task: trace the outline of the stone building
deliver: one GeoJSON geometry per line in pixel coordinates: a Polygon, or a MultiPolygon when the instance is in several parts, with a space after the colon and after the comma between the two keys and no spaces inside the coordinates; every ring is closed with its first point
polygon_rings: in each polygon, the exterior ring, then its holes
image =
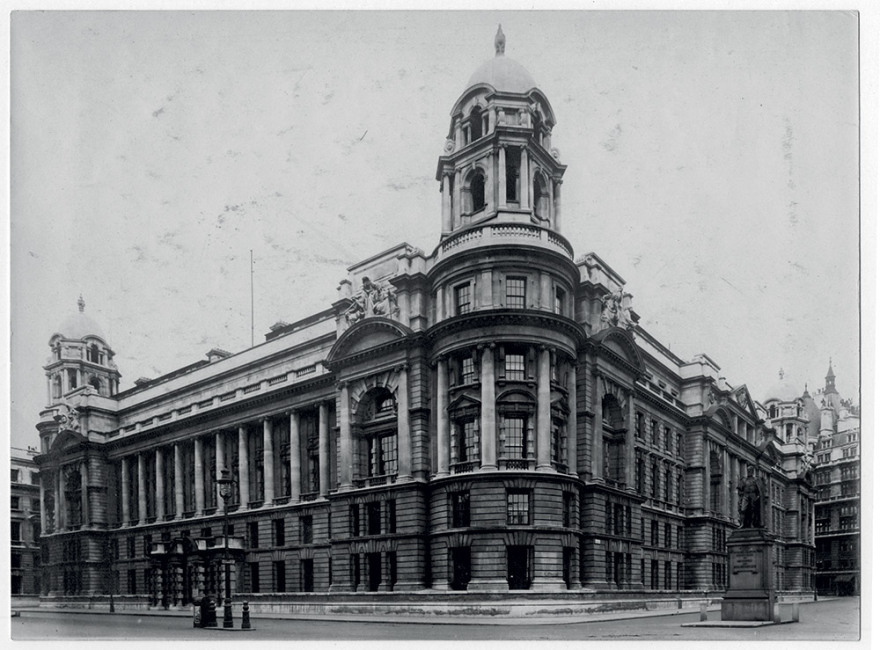
{"type": "Polygon", "coordinates": [[[50,339],[53,356],[46,369],[50,400],[40,419],[43,524],[50,580],[43,585],[47,600],[116,592],[123,606],[181,606],[201,593],[221,591],[222,519],[215,481],[227,466],[236,480],[229,508],[234,589],[256,607],[337,592],[420,592],[454,599],[456,592],[544,592],[623,596],[718,592],[727,582],[725,535],[738,524],[737,483],[754,464],[765,487],[767,518],[776,541],[780,589],[796,592],[812,589],[812,575],[800,551],[813,548],[809,534],[797,524],[812,508],[812,492],[800,457],[785,454],[745,385],[729,385],[706,354],[684,362],[642,328],[623,279],[595,253],[576,257],[563,233],[562,181],[566,168],[552,142],[556,113],[527,70],[506,56],[504,36],[498,29],[495,56],[477,69],[452,107],[451,123],[435,172],[441,192],[439,243],[428,253],[403,243],[351,266],[327,309],[291,324],[274,324],[260,344],[235,354],[211,349],[206,358],[120,392],[112,348],[81,310],[50,339]]]}
{"type": "Polygon", "coordinates": [[[816,496],[815,517],[816,591],[822,595],[852,595],[860,593],[860,408],[850,400],[842,399],[835,385],[836,378],[830,361],[824,388],[811,395],[806,387],[801,395],[789,385],[775,388],[775,396],[765,402],[769,424],[777,430],[779,436],[791,444],[806,444],[809,448],[816,496]]]}
{"type": "Polygon", "coordinates": [[[40,520],[40,485],[37,466],[33,459],[36,454],[36,449],[21,449],[12,447],[10,458],[11,473],[10,498],[11,529],[10,534],[11,558],[11,593],[13,597],[22,596],[33,596],[41,593],[40,520]]]}

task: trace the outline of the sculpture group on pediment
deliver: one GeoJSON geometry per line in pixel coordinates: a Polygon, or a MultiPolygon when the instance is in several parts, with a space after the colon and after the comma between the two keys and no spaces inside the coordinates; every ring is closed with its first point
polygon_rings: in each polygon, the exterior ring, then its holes
{"type": "Polygon", "coordinates": [[[351,298],[351,303],[344,314],[347,323],[351,325],[365,318],[375,316],[394,317],[399,311],[396,292],[389,284],[380,285],[371,281],[369,277],[365,276],[362,281],[362,289],[351,298]]]}
{"type": "Polygon", "coordinates": [[[79,416],[79,412],[76,407],[72,407],[65,403],[60,403],[58,412],[54,415],[54,419],[59,425],[60,429],[65,430],[79,431],[80,425],[79,416]]]}
{"type": "Polygon", "coordinates": [[[635,322],[632,318],[631,311],[631,294],[619,290],[605,295],[602,299],[603,310],[600,318],[605,326],[615,326],[627,329],[631,329],[635,326],[635,322]]]}

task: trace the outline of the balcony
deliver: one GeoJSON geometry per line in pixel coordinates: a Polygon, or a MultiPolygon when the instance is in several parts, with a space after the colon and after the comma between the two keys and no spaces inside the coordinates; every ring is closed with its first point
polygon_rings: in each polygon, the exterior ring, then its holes
{"type": "Polygon", "coordinates": [[[397,483],[396,482],[397,474],[388,474],[354,479],[353,478],[352,483],[355,488],[373,487],[397,483]]]}
{"type": "Polygon", "coordinates": [[[562,255],[569,259],[573,259],[573,249],[565,238],[547,229],[526,223],[511,223],[507,224],[489,223],[487,224],[462,231],[451,236],[441,243],[437,250],[436,261],[440,261],[451,254],[483,246],[492,246],[507,247],[526,244],[527,245],[545,249],[562,255]]]}
{"type": "Polygon", "coordinates": [[[450,464],[450,469],[453,474],[457,474],[473,472],[478,470],[480,466],[480,461],[464,461],[450,464]]]}
{"type": "Polygon", "coordinates": [[[498,458],[498,466],[499,470],[534,470],[537,461],[533,458],[498,458]]]}

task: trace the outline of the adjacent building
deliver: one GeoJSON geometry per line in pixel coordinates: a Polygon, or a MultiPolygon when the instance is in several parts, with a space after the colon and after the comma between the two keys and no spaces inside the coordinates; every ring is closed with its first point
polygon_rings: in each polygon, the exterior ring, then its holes
{"type": "Polygon", "coordinates": [[[594,253],[577,256],[563,234],[563,164],[552,140],[557,115],[528,71],[505,55],[505,39],[499,28],[495,57],[477,68],[452,106],[450,125],[435,173],[441,193],[438,244],[429,252],[402,243],[351,266],[325,311],[271,327],[264,342],[236,354],[211,349],[204,359],[121,392],[111,344],[87,315],[84,302],[50,339],[47,404],[39,423],[43,537],[48,579],[42,585],[47,600],[115,593],[122,607],[175,607],[223,589],[223,508],[215,482],[226,467],[236,481],[228,507],[233,589],[256,608],[290,599],[342,593],[419,591],[454,598],[458,592],[569,592],[588,597],[721,592],[727,581],[726,535],[738,524],[738,482],[753,465],[764,486],[766,525],[775,542],[777,589],[798,594],[813,590],[811,514],[814,498],[803,450],[785,447],[744,384],[730,384],[707,354],[683,361],[643,329],[622,277],[594,253]]]}
{"type": "Polygon", "coordinates": [[[12,447],[10,458],[11,471],[10,504],[11,526],[10,536],[11,556],[10,570],[11,576],[10,593],[14,596],[36,596],[42,592],[40,542],[40,484],[37,465],[33,458],[37,452],[35,448],[23,449],[12,447]]]}

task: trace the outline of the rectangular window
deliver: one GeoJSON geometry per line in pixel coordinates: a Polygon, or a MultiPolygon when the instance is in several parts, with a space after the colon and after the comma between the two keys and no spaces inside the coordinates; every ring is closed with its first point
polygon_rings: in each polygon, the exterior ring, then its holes
{"type": "Polygon", "coordinates": [[[14,521],[11,524],[11,541],[17,541],[15,542],[21,541],[21,526],[20,522],[14,521]]]}
{"type": "Polygon", "coordinates": [[[389,534],[396,533],[396,500],[391,499],[387,501],[387,531],[389,534]]]}
{"type": "Polygon", "coordinates": [[[468,283],[457,286],[454,290],[455,291],[456,315],[462,315],[471,312],[471,285],[468,283]]]}
{"type": "Polygon", "coordinates": [[[664,543],[665,547],[670,548],[672,547],[672,527],[670,523],[664,523],[664,543]]]}
{"type": "Polygon", "coordinates": [[[470,523],[469,491],[451,492],[450,497],[451,527],[457,528],[462,527],[468,527],[470,523]]]}
{"type": "Polygon", "coordinates": [[[659,522],[655,520],[656,521],[651,521],[651,546],[659,546],[659,522]]]}
{"type": "Polygon", "coordinates": [[[274,545],[276,546],[283,546],[285,542],[284,519],[273,519],[274,545]]]}
{"type": "Polygon", "coordinates": [[[274,591],[277,593],[282,593],[286,591],[286,578],[285,561],[280,560],[278,561],[273,561],[273,577],[274,591]]]}
{"type": "Polygon", "coordinates": [[[525,355],[518,353],[509,353],[505,355],[505,379],[510,380],[517,380],[521,381],[525,379],[525,355]]]}
{"type": "Polygon", "coordinates": [[[252,593],[260,593],[260,587],[259,562],[251,562],[248,563],[252,593]]]}
{"type": "Polygon", "coordinates": [[[143,545],[143,555],[147,558],[150,554],[152,549],[152,535],[145,535],[143,539],[144,544],[143,545]]]}
{"type": "Polygon", "coordinates": [[[527,435],[526,428],[527,424],[527,420],[526,416],[501,416],[500,429],[504,442],[503,450],[505,458],[526,458],[528,454],[527,435]]]}
{"type": "Polygon", "coordinates": [[[376,501],[368,503],[366,506],[367,516],[367,535],[377,535],[381,534],[381,502],[376,501]]]}
{"type": "Polygon", "coordinates": [[[305,515],[300,517],[301,544],[313,544],[313,517],[310,515],[305,515]]]}
{"type": "Polygon", "coordinates": [[[20,506],[20,497],[16,496],[11,496],[11,509],[17,511],[21,509],[20,506]]]}
{"type": "Polygon", "coordinates": [[[301,562],[301,590],[304,592],[310,592],[314,591],[314,563],[313,559],[303,559],[301,562]]]}
{"type": "Polygon", "coordinates": [[[11,469],[11,481],[14,483],[18,483],[20,479],[19,480],[20,474],[20,470],[18,469],[11,469]]]}
{"type": "Polygon", "coordinates": [[[475,370],[474,361],[471,356],[461,358],[459,384],[467,384],[474,383],[476,379],[475,376],[475,370]]]}
{"type": "Polygon", "coordinates": [[[252,548],[256,548],[259,547],[259,527],[258,522],[249,522],[248,527],[249,546],[252,548]]]}
{"type": "Polygon", "coordinates": [[[128,594],[137,594],[137,578],[136,569],[129,569],[127,574],[128,580],[128,594]]]}
{"type": "Polygon", "coordinates": [[[524,309],[526,305],[526,279],[522,277],[506,277],[506,307],[512,309],[524,309]]]}
{"type": "Polygon", "coordinates": [[[478,424],[476,419],[462,422],[457,422],[455,426],[454,433],[455,437],[453,447],[453,452],[455,456],[453,462],[463,462],[479,460],[480,456],[478,424]]]}
{"type": "Polygon", "coordinates": [[[507,525],[526,525],[530,524],[530,490],[510,489],[507,493],[507,525]]]}
{"type": "Polygon", "coordinates": [[[554,313],[558,315],[562,315],[565,307],[565,291],[557,287],[555,292],[554,303],[554,313]]]}
{"type": "Polygon", "coordinates": [[[360,536],[360,519],[359,515],[360,513],[359,504],[350,504],[350,531],[352,536],[356,537],[360,536]]]}

